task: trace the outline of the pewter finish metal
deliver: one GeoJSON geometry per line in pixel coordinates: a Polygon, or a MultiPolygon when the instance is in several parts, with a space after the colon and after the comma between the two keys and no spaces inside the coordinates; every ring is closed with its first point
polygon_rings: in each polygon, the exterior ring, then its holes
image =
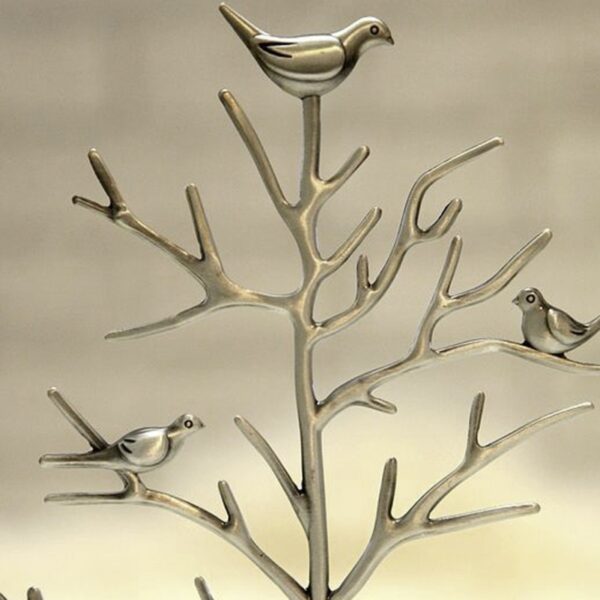
{"type": "Polygon", "coordinates": [[[579,322],[564,311],[549,304],[539,290],[535,288],[525,288],[517,295],[513,301],[522,311],[522,330],[526,343],[532,347],[543,352],[558,355],[562,355],[580,346],[597,334],[600,329],[600,315],[588,323],[579,322]]]}
{"type": "MultiPolygon", "coordinates": [[[[550,230],[543,230],[505,263],[495,274],[479,285],[462,292],[450,291],[462,250],[462,238],[453,237],[435,289],[411,346],[402,358],[353,377],[322,398],[315,396],[313,354],[317,343],[353,324],[378,304],[393,283],[408,252],[419,244],[441,239],[454,224],[463,206],[459,199],[450,200],[434,223],[423,225],[420,213],[426,193],[437,180],[504,143],[497,136],[454,156],[421,174],[408,194],[396,236],[388,256],[378,273],[371,276],[367,255],[361,255],[356,262],[356,297],[349,307],[321,321],[315,317],[314,308],[321,284],[336,273],[353,255],[381,218],[381,210],[374,206],[332,255],[324,257],[317,243],[318,216],[323,207],[370,155],[366,145],[357,149],[332,177],[325,178],[320,174],[321,128],[321,96],[325,87],[302,96],[304,147],[298,199],[291,202],[283,191],[260,138],[233,93],[223,89],[218,96],[254,162],[273,205],[295,241],[301,259],[302,277],[297,289],[278,296],[244,288],[226,274],[196,186],[185,189],[200,249],[196,256],[154,231],[133,214],[99,153],[91,149],[88,159],[109,200],[108,206],[77,196],[72,201],[142,237],[168,254],[203,287],[204,298],[194,306],[160,321],[110,333],[107,338],[119,340],[167,331],[215,311],[236,306],[257,306],[286,314],[291,321],[294,341],[295,392],[301,444],[302,481],[296,482],[276,452],[252,424],[238,416],[236,425],[273,471],[305,533],[309,549],[308,585],[304,587],[256,546],[228,484],[220,481],[219,490],[227,516],[225,520],[183,499],[146,487],[138,474],[129,469],[117,470],[124,489],[112,494],[60,494],[47,497],[49,501],[80,504],[111,503],[137,503],[171,510],[220,535],[244,553],[292,600],[347,600],[357,595],[383,557],[401,543],[429,535],[439,534],[538,511],[536,504],[515,505],[434,519],[430,513],[455,487],[523,439],[547,426],[590,409],[591,404],[582,404],[542,417],[485,446],[478,441],[484,402],[483,394],[478,395],[472,406],[465,459],[460,465],[423,495],[400,519],[394,518],[391,511],[396,484],[396,463],[391,458],[384,471],[373,536],[361,557],[337,589],[331,590],[322,432],[331,419],[350,406],[361,406],[387,413],[396,412],[394,403],[374,395],[374,391],[395,376],[442,362],[490,352],[502,352],[538,364],[579,374],[600,374],[600,365],[577,362],[513,341],[491,338],[465,340],[440,348],[434,346],[434,332],[439,321],[454,312],[487,300],[504,289],[551,240],[550,230]]],[[[107,448],[107,443],[65,400],[56,403],[67,419],[97,452],[107,448]]],[[[264,33],[226,6],[220,9],[249,48],[254,37],[264,33]]],[[[212,598],[205,582],[201,578],[195,583],[202,599],[212,598]]],[[[352,27],[337,33],[340,40],[350,40],[354,34],[352,27]]],[[[333,73],[329,58],[321,66],[324,79],[333,73]]],[[[311,49],[316,37],[300,37],[294,43],[302,47],[302,38],[311,49]]],[[[309,51],[302,61],[303,66],[318,58],[309,51]]],[[[273,38],[270,48],[279,51],[282,38],[273,38]]],[[[286,91],[298,95],[298,89],[275,81],[286,91]]],[[[280,77],[292,79],[291,71],[280,77]]],[[[319,73],[319,65],[309,67],[319,73]]]]}
{"type": "Polygon", "coordinates": [[[435,484],[400,518],[395,518],[392,511],[396,489],[397,473],[397,459],[390,459],[386,464],[383,473],[373,533],[368,545],[352,570],[336,591],[331,595],[332,600],[346,600],[354,597],[363,586],[381,561],[397,546],[405,542],[498,521],[539,512],[540,507],[537,503],[514,504],[443,517],[432,517],[431,513],[451,491],[497,458],[542,429],[595,408],[591,403],[584,403],[551,413],[534,420],[483,446],[478,438],[484,409],[485,397],[481,392],[474,399],[470,414],[466,448],[463,460],[454,470],[435,484]]]}
{"type": "MultiPolygon", "coordinates": [[[[43,600],[42,592],[38,589],[32,587],[28,589],[27,594],[27,600],[43,600]]],[[[5,596],[4,595],[0,593],[0,600],[7,600],[5,596]]]]}
{"type": "MultiPolygon", "coordinates": [[[[186,414],[175,420],[171,425],[164,427],[146,427],[129,432],[112,444],[107,445],[96,437],[91,451],[83,454],[48,454],[40,457],[40,464],[45,467],[74,468],[98,468],[116,471],[127,470],[138,474],[150,471],[162,466],[174,458],[181,448],[184,439],[204,426],[200,420],[193,415],[186,414]]],[[[50,398],[69,421],[73,424],[73,420],[81,419],[56,389],[52,388],[48,393],[50,398]]],[[[85,430],[75,426],[83,436],[85,430]]]]}
{"type": "Polygon", "coordinates": [[[202,600],[215,600],[211,593],[206,582],[202,577],[197,577],[195,581],[196,588],[201,599],[202,600]]]}
{"type": "Polygon", "coordinates": [[[283,90],[299,98],[324,95],[335,88],[346,79],[357,63],[360,56],[370,48],[384,44],[393,44],[394,40],[388,27],[383,21],[374,17],[363,17],[342,30],[333,33],[296,36],[291,37],[275,36],[263,31],[226,4],[221,4],[219,8],[224,17],[247,47],[265,74],[283,90]]]}
{"type": "MultiPolygon", "coordinates": [[[[199,577],[195,581],[196,589],[201,600],[214,600],[213,596],[211,595],[209,590],[204,579],[199,577]]],[[[43,596],[40,590],[32,587],[28,589],[27,594],[27,600],[43,600],[43,596]]],[[[0,593],[0,600],[7,600],[4,595],[0,593]]]]}
{"type": "MultiPolygon", "coordinates": [[[[146,487],[139,474],[132,470],[124,468],[115,471],[123,484],[122,489],[116,492],[106,493],[76,493],[50,494],[44,499],[48,502],[76,505],[128,503],[159,507],[173,512],[190,520],[219,535],[237,548],[254,562],[270,579],[280,587],[287,597],[296,600],[305,599],[306,595],[303,589],[258,546],[251,537],[238,504],[227,482],[223,481],[219,482],[218,487],[226,514],[226,520],[222,519],[210,512],[176,496],[146,487]]],[[[108,443],[54,387],[47,394],[66,419],[89,444],[94,452],[99,452],[109,447],[108,443]]]]}

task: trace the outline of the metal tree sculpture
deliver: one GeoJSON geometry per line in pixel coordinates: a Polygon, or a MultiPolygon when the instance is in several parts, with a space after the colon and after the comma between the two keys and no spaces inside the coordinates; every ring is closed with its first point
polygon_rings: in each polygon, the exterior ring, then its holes
{"type": "MultiPolygon", "coordinates": [[[[541,429],[592,408],[588,402],[543,416],[484,446],[478,438],[484,407],[484,394],[478,394],[471,408],[465,456],[458,467],[423,494],[402,517],[393,517],[392,507],[396,485],[396,461],[392,459],[385,465],[372,537],[361,557],[337,589],[331,589],[329,571],[328,528],[323,457],[323,429],[334,417],[353,405],[393,414],[396,405],[375,395],[375,390],[393,377],[442,362],[489,352],[503,352],[521,359],[573,373],[600,373],[600,365],[579,362],[539,351],[515,341],[491,338],[466,340],[441,348],[432,346],[433,334],[438,322],[455,311],[483,302],[503,290],[550,241],[552,232],[544,230],[517,252],[490,279],[471,289],[459,292],[451,291],[463,244],[459,236],[453,238],[434,293],[407,354],[393,363],[362,373],[333,389],[325,398],[317,398],[314,389],[313,353],[318,343],[356,322],[377,305],[389,289],[409,251],[416,245],[441,239],[453,225],[463,207],[460,199],[451,200],[432,224],[422,225],[419,214],[427,191],[437,181],[459,167],[502,144],[496,136],[430,168],[418,178],[407,196],[395,241],[381,270],[372,277],[365,254],[357,260],[355,300],[344,310],[321,321],[314,316],[315,300],[323,282],[337,272],[351,257],[381,218],[381,209],[372,207],[344,243],[328,257],[323,255],[317,242],[317,223],[321,209],[370,155],[366,145],[357,149],[333,176],[326,178],[320,172],[321,123],[321,95],[302,96],[304,148],[298,201],[291,201],[283,191],[266,152],[252,124],[231,91],[220,91],[220,100],[251,155],[272,202],[295,242],[302,261],[302,280],[297,290],[280,296],[244,288],[225,273],[196,185],[187,186],[186,193],[199,245],[199,255],[194,255],[150,228],[133,213],[99,153],[93,149],[88,154],[93,171],[110,200],[108,206],[76,195],[73,202],[144,238],[168,254],[200,284],[206,295],[197,305],[157,322],[107,334],[108,340],[136,338],[170,330],[216,310],[238,306],[259,306],[285,314],[292,322],[295,363],[295,392],[301,443],[301,481],[296,482],[264,437],[244,417],[235,418],[236,425],[273,471],[306,534],[309,551],[308,586],[298,582],[256,544],[227,482],[218,483],[227,518],[223,519],[190,502],[146,487],[140,476],[127,470],[118,473],[125,486],[120,492],[108,494],[61,494],[48,496],[49,501],[74,504],[137,503],[168,509],[220,535],[253,561],[291,600],[350,600],[360,591],[380,561],[397,545],[418,538],[538,512],[538,504],[512,505],[435,518],[430,515],[440,502],[462,482],[525,439],[541,429]]],[[[66,417],[95,449],[107,442],[65,402],[58,404],[66,417]]],[[[304,36],[286,44],[292,60],[293,44],[301,45],[327,36],[304,36]]],[[[197,586],[201,598],[212,598],[205,583],[198,579],[197,586]]],[[[252,31],[247,21],[242,21],[241,31],[252,31]]]]}

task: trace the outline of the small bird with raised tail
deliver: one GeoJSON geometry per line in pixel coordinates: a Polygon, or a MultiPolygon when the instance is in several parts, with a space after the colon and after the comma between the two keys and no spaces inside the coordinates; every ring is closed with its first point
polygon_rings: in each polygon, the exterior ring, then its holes
{"type": "Polygon", "coordinates": [[[374,17],[364,17],[345,28],[331,34],[315,34],[290,37],[274,36],[260,29],[226,4],[221,4],[219,10],[247,47],[264,72],[283,90],[299,98],[323,95],[337,87],[352,71],[361,55],[367,50],[377,45],[394,43],[390,30],[384,22],[374,17]]]}
{"type": "Polygon", "coordinates": [[[185,414],[176,419],[173,423],[165,427],[149,427],[137,429],[125,435],[115,442],[104,448],[81,454],[50,454],[40,457],[41,466],[54,467],[72,468],[79,467],[100,468],[112,470],[127,470],[137,473],[141,473],[156,469],[172,459],[177,453],[186,437],[204,427],[199,418],[193,415],[185,414]]]}
{"type": "Polygon", "coordinates": [[[512,301],[522,310],[522,330],[526,344],[537,350],[550,354],[561,356],[583,344],[597,333],[600,329],[600,316],[587,323],[582,323],[574,319],[567,313],[549,304],[537,288],[524,288],[512,301]]]}

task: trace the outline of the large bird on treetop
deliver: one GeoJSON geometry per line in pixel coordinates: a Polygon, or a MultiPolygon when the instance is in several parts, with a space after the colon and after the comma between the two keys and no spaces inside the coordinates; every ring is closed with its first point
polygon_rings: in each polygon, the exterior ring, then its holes
{"type": "Polygon", "coordinates": [[[225,18],[248,48],[264,72],[283,90],[299,98],[324,95],[339,85],[352,71],[361,55],[370,48],[382,44],[393,44],[394,40],[388,27],[383,21],[374,17],[366,17],[359,19],[345,28],[333,33],[303,35],[290,37],[274,36],[260,29],[224,2],[219,8],[225,18]]]}

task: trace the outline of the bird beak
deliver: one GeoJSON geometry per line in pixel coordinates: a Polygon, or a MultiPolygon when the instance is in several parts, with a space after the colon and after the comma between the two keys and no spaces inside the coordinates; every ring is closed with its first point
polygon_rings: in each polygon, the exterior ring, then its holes
{"type": "Polygon", "coordinates": [[[518,305],[519,300],[518,297],[515,297],[512,301],[513,304],[518,305]]]}
{"type": "Polygon", "coordinates": [[[387,41],[390,45],[394,45],[395,43],[395,42],[392,36],[391,35],[387,38],[387,41]]]}

